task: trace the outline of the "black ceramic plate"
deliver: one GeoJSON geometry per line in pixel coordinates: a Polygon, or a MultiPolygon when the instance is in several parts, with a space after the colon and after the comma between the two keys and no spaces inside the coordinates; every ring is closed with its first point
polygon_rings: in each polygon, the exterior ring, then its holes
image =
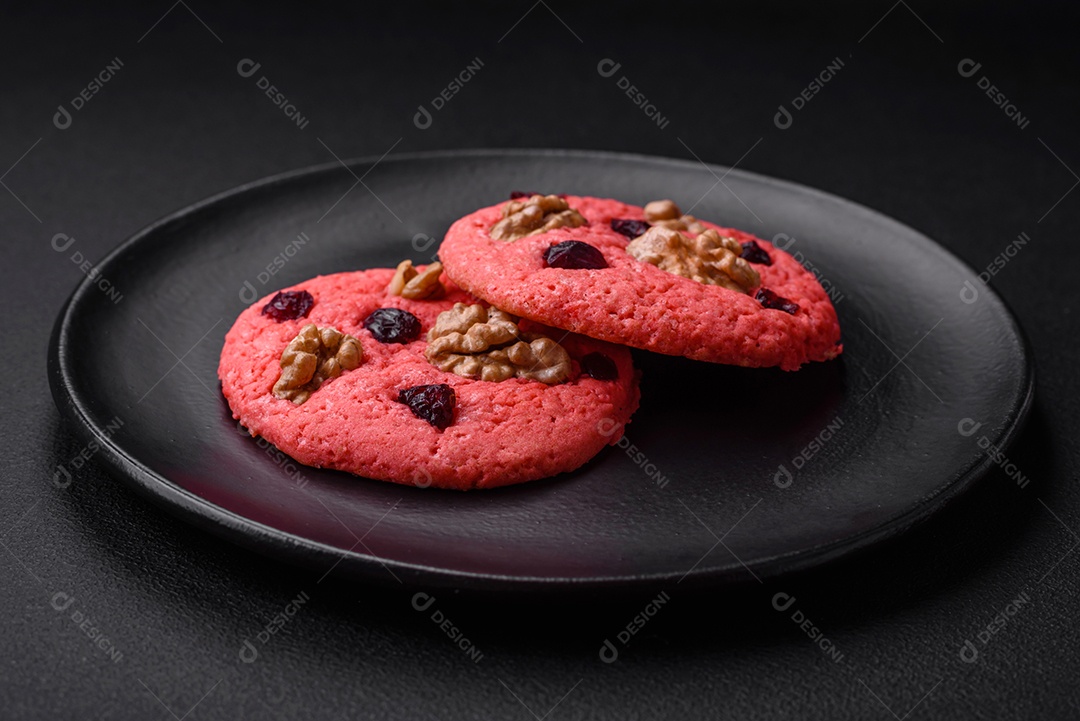
{"type": "Polygon", "coordinates": [[[81,284],[58,320],[49,354],[55,401],[120,479],[202,528],[259,551],[328,572],[380,582],[509,590],[665,583],[720,584],[770,576],[822,563],[908,529],[969,487],[991,466],[982,446],[1008,444],[1029,408],[1034,383],[1019,327],[1001,301],[953,256],[914,230],[858,205],[790,183],[700,163],[615,154],[555,151],[481,151],[404,156],[323,166],[260,181],[192,206],[143,230],[100,263],[100,275],[81,284]],[[578,472],[514,487],[469,494],[399,486],[301,466],[238,430],[220,393],[215,370],[224,335],[237,314],[257,296],[319,274],[430,259],[454,218],[506,198],[513,189],[616,197],[634,203],[670,196],[696,215],[773,239],[819,274],[839,310],[846,350],[839,360],[790,373],[726,367],[643,353],[634,355],[644,372],[642,401],[622,447],[608,448],[578,472]]]}

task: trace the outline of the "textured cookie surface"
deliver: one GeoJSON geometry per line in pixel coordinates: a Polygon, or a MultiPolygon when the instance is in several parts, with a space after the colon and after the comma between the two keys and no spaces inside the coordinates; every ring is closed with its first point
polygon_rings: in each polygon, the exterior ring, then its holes
{"type": "Polygon", "coordinates": [[[587,219],[587,226],[564,227],[510,241],[494,240],[488,231],[500,220],[503,203],[476,211],[452,224],[438,252],[449,276],[460,287],[509,312],[587,336],[667,354],[720,363],[756,367],[775,366],[794,371],[807,362],[832,359],[841,352],[839,325],[834,307],[816,278],[790,255],[749,234],[703,221],[704,225],[741,242],[755,240],[771,257],[772,265],[751,263],[761,278],[760,286],[800,305],[795,314],[764,307],[755,297],[755,288],[746,294],[676,275],[636,259],[626,251],[630,239],[611,229],[611,219],[644,220],[643,208],[607,199],[566,196],[567,202],[587,219]],[[609,267],[598,269],[568,269],[547,267],[543,255],[551,245],[570,240],[585,242],[601,251],[609,267]]]}
{"type": "Polygon", "coordinates": [[[458,489],[486,488],[542,478],[579,467],[608,444],[617,442],[639,401],[637,381],[628,350],[595,340],[548,329],[548,334],[566,349],[574,363],[570,382],[554,385],[516,378],[499,382],[475,381],[436,369],[425,357],[426,335],[439,313],[459,302],[476,302],[444,277],[447,295],[441,300],[408,300],[385,293],[394,270],[378,269],[316,277],[286,290],[307,290],[315,299],[307,317],[279,322],[260,313],[270,295],[244,310],[226,336],[219,364],[219,378],[233,414],[253,435],[262,436],[303,464],[342,470],[370,478],[413,485],[458,489]],[[332,327],[359,340],[364,355],[360,366],[324,383],[301,406],[273,396],[272,389],[280,374],[279,360],[285,348],[307,323],[332,327]],[[441,431],[415,415],[408,406],[397,401],[400,389],[427,384],[448,384],[455,390],[457,402],[453,424],[441,431]],[[421,339],[404,344],[383,344],[362,326],[369,313],[383,307],[408,310],[422,323],[421,339]],[[579,373],[581,358],[597,351],[615,361],[618,379],[601,381],[579,373]]]}

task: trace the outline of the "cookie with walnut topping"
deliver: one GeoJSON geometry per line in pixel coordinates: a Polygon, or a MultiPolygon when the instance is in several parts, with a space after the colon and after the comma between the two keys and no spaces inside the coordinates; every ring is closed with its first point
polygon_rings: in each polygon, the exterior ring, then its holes
{"type": "Polygon", "coordinates": [[[642,208],[614,200],[589,197],[533,195],[477,210],[453,223],[438,252],[448,276],[462,288],[511,313],[586,336],[671,355],[726,364],[794,370],[811,361],[826,361],[842,353],[836,310],[815,276],[787,253],[747,233],[684,215],[672,201],[655,201],[642,208]]]}
{"type": "Polygon", "coordinates": [[[317,277],[262,299],[241,313],[225,339],[218,370],[222,390],[236,419],[254,436],[261,436],[298,461],[384,481],[462,490],[494,487],[552,476],[581,466],[607,445],[618,442],[639,401],[638,381],[627,349],[523,321],[479,303],[431,267],[416,269],[405,262],[396,269],[376,269],[317,277]]]}

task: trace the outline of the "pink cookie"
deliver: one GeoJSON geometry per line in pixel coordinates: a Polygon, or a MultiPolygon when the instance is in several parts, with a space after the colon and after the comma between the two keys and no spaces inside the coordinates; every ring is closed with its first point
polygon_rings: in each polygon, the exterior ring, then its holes
{"type": "Polygon", "coordinates": [[[494,487],[542,478],[580,467],[604,447],[619,440],[640,398],[637,379],[628,350],[592,339],[526,324],[522,330],[545,332],[569,353],[572,369],[569,381],[553,385],[515,377],[499,382],[470,379],[437,369],[425,356],[427,333],[440,313],[459,303],[477,302],[442,276],[448,293],[440,300],[408,300],[385,292],[394,270],[375,269],[316,277],[286,290],[309,292],[314,302],[305,318],[279,321],[261,313],[271,296],[259,300],[240,315],[226,336],[218,370],[222,389],[234,415],[254,436],[263,436],[293,458],[308,465],[332,468],[379,480],[462,490],[494,487]],[[280,359],[286,347],[308,323],[332,327],[359,340],[363,357],[358,366],[326,381],[300,405],[274,395],[273,389],[281,374],[280,359]],[[399,400],[399,392],[414,386],[449,384],[457,400],[450,425],[441,430],[399,400]],[[381,343],[363,325],[364,319],[379,308],[403,309],[419,319],[422,330],[419,339],[404,343],[381,343]],[[582,359],[596,352],[611,360],[618,378],[601,381],[582,372],[582,359]]]}
{"type": "MultiPolygon", "coordinates": [[[[450,278],[462,288],[511,313],[586,336],[671,355],[707,361],[754,367],[776,366],[794,371],[807,362],[830,360],[841,353],[840,330],[834,306],[814,275],[788,254],[747,233],[701,221],[702,225],[741,243],[756,242],[771,263],[749,262],[761,281],[742,292],[674,274],[628,254],[630,238],[612,229],[612,219],[645,220],[645,209],[614,200],[565,195],[570,208],[578,210],[588,223],[577,227],[560,227],[514,240],[492,239],[491,230],[501,219],[504,203],[484,208],[456,221],[450,228],[438,252],[450,278]],[[544,257],[552,245],[567,241],[585,242],[600,251],[608,267],[595,269],[549,267],[544,257]],[[798,305],[793,314],[777,307],[793,308],[784,299],[798,305]]],[[[698,235],[687,230],[688,239],[698,235]]]]}

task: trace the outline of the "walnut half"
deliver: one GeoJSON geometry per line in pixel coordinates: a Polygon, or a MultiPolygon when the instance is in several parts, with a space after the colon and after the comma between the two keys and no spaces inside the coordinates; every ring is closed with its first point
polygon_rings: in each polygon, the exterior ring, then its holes
{"type": "Polygon", "coordinates": [[[536,380],[550,385],[566,381],[570,375],[571,365],[569,355],[557,342],[538,334],[521,332],[512,316],[496,308],[487,309],[478,304],[468,305],[456,303],[453,309],[442,312],[428,335],[429,346],[424,353],[429,361],[441,370],[469,378],[495,382],[515,377],[536,380]]]}
{"type": "Polygon", "coordinates": [[[742,248],[738,241],[733,238],[721,236],[716,230],[709,229],[692,238],[672,229],[657,226],[630,242],[626,249],[629,254],[639,260],[656,266],[662,270],[706,284],[719,286],[746,294],[761,283],[759,274],[741,256],[742,248]]]}
{"type": "Polygon", "coordinates": [[[705,231],[706,227],[692,215],[684,215],[679,208],[673,201],[664,199],[650,202],[644,208],[646,220],[654,226],[663,227],[674,230],[699,234],[705,231]]]}
{"type": "Polygon", "coordinates": [[[273,387],[273,394],[278,398],[289,400],[298,405],[304,403],[326,380],[340,376],[344,370],[352,370],[359,365],[363,357],[361,346],[355,337],[341,333],[332,327],[319,328],[313,323],[304,326],[299,333],[286,347],[280,359],[281,375],[273,387]]]}
{"type": "Polygon", "coordinates": [[[405,260],[398,264],[395,274],[387,288],[388,294],[415,300],[440,298],[444,295],[445,289],[441,283],[440,278],[443,268],[441,262],[435,262],[428,265],[422,273],[414,268],[411,260],[405,260]]]}
{"type": "Polygon", "coordinates": [[[510,241],[562,227],[579,227],[588,223],[577,210],[570,208],[566,200],[555,195],[544,196],[537,194],[525,200],[508,202],[502,209],[502,219],[491,228],[490,234],[495,240],[510,241]]]}

